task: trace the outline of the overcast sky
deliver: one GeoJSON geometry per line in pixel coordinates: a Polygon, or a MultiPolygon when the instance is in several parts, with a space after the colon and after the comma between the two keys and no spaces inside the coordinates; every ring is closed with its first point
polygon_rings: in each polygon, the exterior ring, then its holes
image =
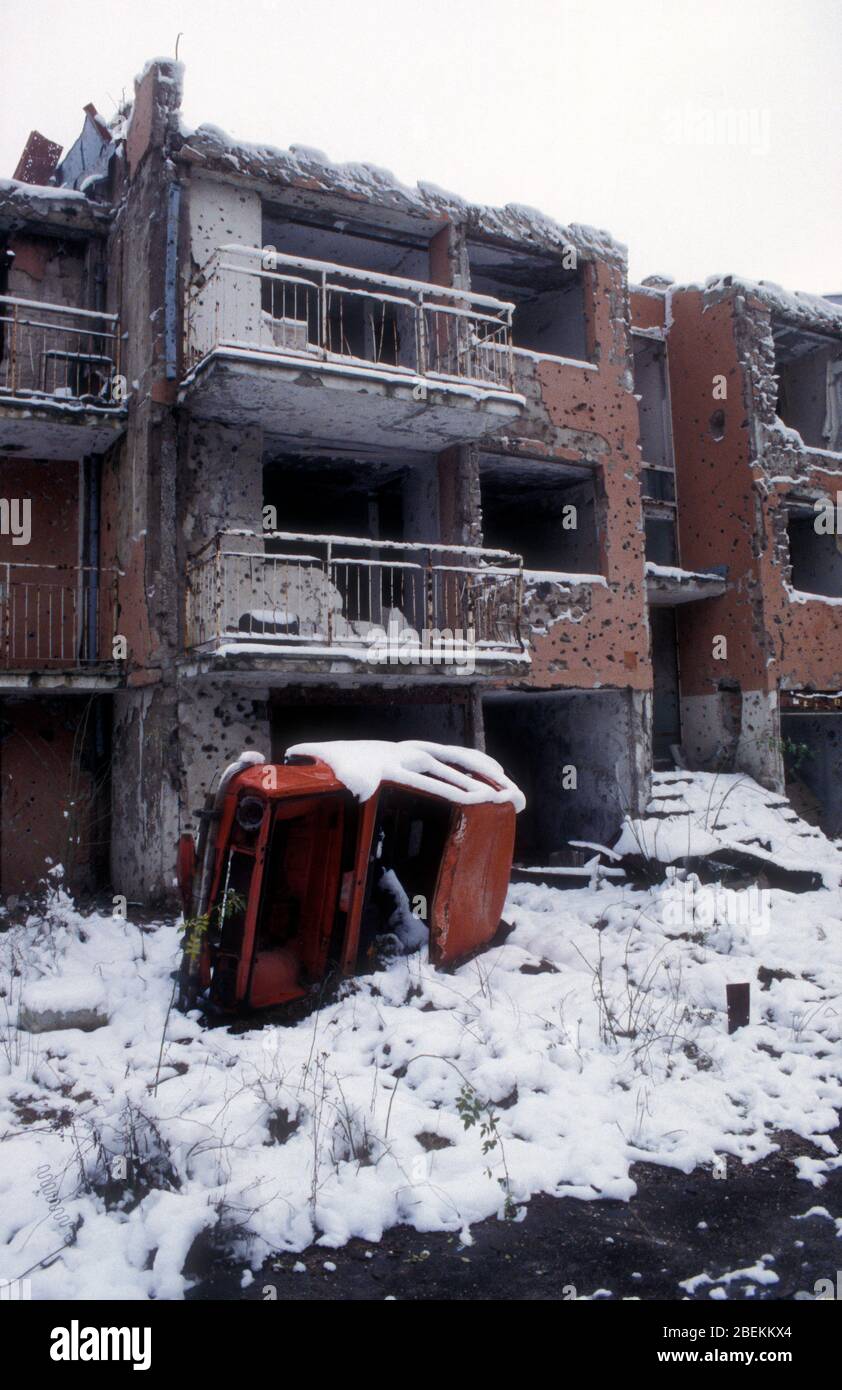
{"type": "Polygon", "coordinates": [[[842,291],[839,226],[842,219],[842,0],[436,0],[75,0],[0,0],[4,57],[0,99],[0,176],[10,176],[31,127],[66,146],[75,138],[88,100],[108,118],[148,57],[178,53],[186,64],[184,115],[190,126],[209,121],[239,137],[282,146],[295,143],[318,147],[337,160],[362,160],[390,168],[403,182],[429,181],[478,202],[530,204],[565,222],[595,223],[628,245],[633,279],[658,271],[686,281],[729,270],[820,293],[842,291]]]}

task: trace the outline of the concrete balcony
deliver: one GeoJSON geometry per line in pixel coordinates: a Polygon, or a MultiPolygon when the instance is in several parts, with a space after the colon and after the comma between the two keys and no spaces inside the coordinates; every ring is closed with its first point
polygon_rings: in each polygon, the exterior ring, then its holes
{"type": "Polygon", "coordinates": [[[0,690],[52,689],[109,690],[122,683],[121,669],[113,657],[112,639],[115,627],[117,572],[112,570],[46,564],[4,562],[0,564],[0,690]]]}
{"type": "Polygon", "coordinates": [[[103,452],[125,428],[125,382],[120,373],[120,331],[117,316],[73,307],[1,295],[0,300],[0,456],[14,454],[49,459],[80,458],[86,454],[103,452]]]}
{"type": "Polygon", "coordinates": [[[721,596],[727,591],[727,574],[724,567],[721,571],[699,572],[647,562],[645,566],[646,586],[648,603],[653,607],[672,607],[721,596]]]}
{"type": "Polygon", "coordinates": [[[186,620],[187,665],[195,672],[219,671],[330,674],[358,673],[361,677],[458,680],[528,668],[529,656],[521,639],[522,569],[521,558],[503,551],[279,532],[260,537],[242,531],[217,534],[189,563],[186,620]]]}
{"type": "Polygon", "coordinates": [[[186,376],[179,396],[197,417],[237,424],[261,424],[269,435],[393,448],[400,445],[434,451],[499,432],[522,414],[525,400],[515,391],[511,344],[512,306],[488,296],[233,244],[219,249],[191,285],[186,303],[186,376]]]}

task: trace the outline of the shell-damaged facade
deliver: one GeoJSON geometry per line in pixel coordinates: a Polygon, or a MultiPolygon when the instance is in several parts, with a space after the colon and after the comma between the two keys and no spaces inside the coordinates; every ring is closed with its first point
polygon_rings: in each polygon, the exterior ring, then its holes
{"type": "Polygon", "coordinates": [[[183,128],[180,65],[159,59],[137,79],[132,107],[110,127],[88,106],[81,138],[67,153],[33,133],[13,179],[0,181],[0,892],[30,889],[59,861],[76,888],[107,888],[144,903],[172,900],[178,837],[192,830],[217,771],[249,748],[280,764],[291,745],[341,739],[425,740],[488,751],[526,792],[515,856],[534,865],[577,862],[570,840],[612,842],[625,812],[645,809],[652,766],[744,769],[773,789],[789,786],[832,834],[842,833],[842,484],[842,304],[723,277],[698,286],[628,285],[625,250],[602,231],[556,224],[530,208],[479,208],[426,184],[410,190],[371,165],[334,165],[316,151],[237,145],[214,127],[183,128]]]}

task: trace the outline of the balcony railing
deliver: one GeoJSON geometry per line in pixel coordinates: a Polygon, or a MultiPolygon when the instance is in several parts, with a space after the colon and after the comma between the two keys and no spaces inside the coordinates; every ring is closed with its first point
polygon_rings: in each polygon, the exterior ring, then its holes
{"type": "Polygon", "coordinates": [[[0,567],[0,670],[69,669],[113,662],[112,641],[115,625],[117,570],[33,563],[1,562],[0,567]]]}
{"type": "Polygon", "coordinates": [[[0,295],[0,395],[24,396],[99,406],[121,405],[125,395],[125,384],[120,372],[121,341],[117,315],[0,295]]]}
{"type": "Polygon", "coordinates": [[[522,565],[520,557],[502,551],[278,532],[259,537],[247,532],[218,533],[189,563],[186,628],[187,647],[199,651],[268,649],[276,654],[330,656],[337,652],[374,660],[377,652],[404,653],[408,664],[423,653],[470,652],[475,661],[525,656],[520,636],[522,565]]]}
{"type": "Polygon", "coordinates": [[[186,320],[188,369],[192,369],[217,348],[261,354],[269,357],[329,363],[351,369],[377,369],[393,375],[460,383],[514,393],[511,329],[513,305],[487,296],[275,252],[227,244],[214,253],[189,290],[186,320]]]}

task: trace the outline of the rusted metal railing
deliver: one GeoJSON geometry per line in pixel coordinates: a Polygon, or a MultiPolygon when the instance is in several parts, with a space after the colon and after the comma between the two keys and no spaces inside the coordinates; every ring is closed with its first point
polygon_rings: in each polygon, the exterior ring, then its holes
{"type": "Polygon", "coordinates": [[[118,571],[112,569],[32,563],[1,562],[0,567],[0,670],[79,667],[113,660],[112,642],[116,611],[118,571]]]}
{"type": "Polygon", "coordinates": [[[361,369],[376,367],[385,372],[416,378],[440,379],[511,392],[515,391],[511,337],[513,305],[488,296],[285,254],[273,250],[230,245],[219,248],[195,278],[188,295],[186,319],[186,358],[190,370],[216,349],[257,353],[279,358],[310,359],[361,369]]]}
{"type": "Polygon", "coordinates": [[[125,382],[121,374],[121,339],[117,315],[0,294],[0,394],[90,403],[99,406],[115,406],[121,404],[125,396],[125,382]]]}
{"type": "Polygon", "coordinates": [[[519,630],[522,599],[522,560],[509,552],[469,547],[378,541],[361,538],[276,532],[259,537],[245,531],[215,535],[188,563],[186,646],[194,650],[267,646],[274,650],[329,656],[338,649],[365,654],[376,642],[398,643],[408,651],[434,643],[472,650],[478,659],[524,652],[519,630]]]}

